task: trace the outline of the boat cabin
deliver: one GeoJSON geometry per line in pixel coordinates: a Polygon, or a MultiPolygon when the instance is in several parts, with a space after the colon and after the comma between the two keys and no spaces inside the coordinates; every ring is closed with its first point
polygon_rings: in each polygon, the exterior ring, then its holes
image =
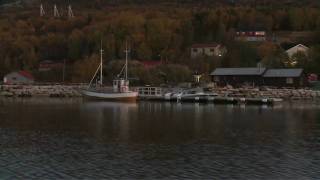
{"type": "Polygon", "coordinates": [[[113,80],[113,92],[119,93],[119,92],[123,93],[124,92],[129,92],[129,81],[124,79],[117,79],[113,80]]]}

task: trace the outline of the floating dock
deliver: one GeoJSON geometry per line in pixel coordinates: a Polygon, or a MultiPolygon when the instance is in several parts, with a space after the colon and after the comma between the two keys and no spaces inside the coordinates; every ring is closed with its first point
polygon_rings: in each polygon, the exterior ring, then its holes
{"type": "Polygon", "coordinates": [[[212,97],[199,96],[191,97],[180,97],[182,98],[172,97],[158,96],[150,97],[152,96],[147,97],[143,97],[139,96],[139,100],[156,101],[160,101],[179,102],[184,102],[203,103],[207,103],[226,104],[272,104],[281,102],[284,100],[277,98],[246,98],[228,97],[218,97],[220,96],[212,97]]]}
{"type": "Polygon", "coordinates": [[[187,95],[180,95],[177,93],[165,93],[161,88],[153,87],[144,87],[138,89],[139,94],[138,98],[140,99],[138,100],[157,101],[182,102],[203,103],[229,104],[273,104],[278,103],[283,101],[283,99],[279,98],[273,98],[265,97],[267,98],[262,97],[252,98],[241,97],[237,97],[219,96],[208,93],[207,95],[206,93],[187,95]]]}

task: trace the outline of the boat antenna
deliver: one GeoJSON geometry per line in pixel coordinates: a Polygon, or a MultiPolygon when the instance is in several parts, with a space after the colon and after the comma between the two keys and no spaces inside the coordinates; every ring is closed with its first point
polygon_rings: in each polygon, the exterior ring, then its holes
{"type": "Polygon", "coordinates": [[[103,83],[103,53],[102,44],[102,40],[101,38],[100,52],[100,84],[102,87],[103,83]]]}

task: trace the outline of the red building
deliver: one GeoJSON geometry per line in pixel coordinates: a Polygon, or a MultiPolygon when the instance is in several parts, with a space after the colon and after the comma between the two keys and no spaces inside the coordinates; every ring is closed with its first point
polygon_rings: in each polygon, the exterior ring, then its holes
{"type": "Polygon", "coordinates": [[[237,31],[236,34],[236,38],[234,39],[241,41],[258,42],[266,41],[267,37],[266,39],[266,31],[237,31]]]}

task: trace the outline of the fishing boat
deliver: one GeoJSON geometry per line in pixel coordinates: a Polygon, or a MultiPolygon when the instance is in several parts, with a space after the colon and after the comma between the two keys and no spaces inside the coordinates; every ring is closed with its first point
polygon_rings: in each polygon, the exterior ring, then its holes
{"type": "Polygon", "coordinates": [[[127,47],[127,45],[125,51],[126,55],[125,64],[120,72],[117,77],[113,80],[113,84],[112,88],[104,87],[103,86],[103,52],[102,47],[101,45],[100,54],[100,64],[90,82],[88,88],[81,91],[84,96],[88,98],[95,99],[99,99],[109,101],[136,101],[138,94],[138,92],[131,91],[129,90],[128,69],[128,55],[129,51],[127,47]],[[94,80],[96,80],[96,84],[95,87],[92,87],[92,82],[93,84],[94,80]],[[100,74],[99,81],[96,77],[99,72],[100,72],[100,74]]]}

